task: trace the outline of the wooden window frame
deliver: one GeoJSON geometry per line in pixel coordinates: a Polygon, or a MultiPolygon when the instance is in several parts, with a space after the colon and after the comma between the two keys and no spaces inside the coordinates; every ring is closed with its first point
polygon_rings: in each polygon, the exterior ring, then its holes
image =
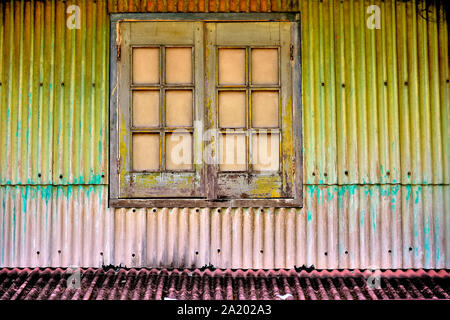
{"type": "MultiPolygon", "coordinates": [[[[109,118],[110,122],[109,133],[109,207],[116,207],[262,207],[303,207],[302,159],[302,119],[301,86],[300,28],[299,13],[150,13],[117,13],[110,15],[110,99],[109,118]],[[118,101],[118,65],[121,52],[121,48],[117,38],[119,23],[128,21],[143,21],[154,22],[158,21],[217,22],[292,22],[292,43],[290,49],[290,54],[293,67],[292,72],[292,139],[294,158],[292,170],[292,183],[291,197],[286,198],[216,199],[215,194],[216,189],[214,176],[217,172],[213,165],[202,163],[204,178],[202,187],[205,191],[205,198],[128,198],[120,197],[119,190],[120,177],[119,170],[123,164],[120,158],[119,144],[118,101]]],[[[203,111],[205,118],[208,112],[206,102],[203,111]]],[[[206,100],[206,92],[207,88],[203,88],[205,92],[202,91],[206,100]]]]}

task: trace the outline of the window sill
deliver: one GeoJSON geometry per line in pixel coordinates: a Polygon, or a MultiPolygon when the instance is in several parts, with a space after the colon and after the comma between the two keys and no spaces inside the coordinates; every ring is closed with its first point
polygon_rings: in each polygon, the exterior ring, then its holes
{"type": "Polygon", "coordinates": [[[234,199],[212,200],[193,198],[180,199],[172,198],[146,199],[135,199],[113,198],[109,198],[109,207],[120,208],[137,208],[170,207],[191,207],[189,208],[202,207],[214,208],[221,207],[288,207],[296,207],[300,208],[303,206],[302,199],[285,198],[275,199],[234,199]]]}

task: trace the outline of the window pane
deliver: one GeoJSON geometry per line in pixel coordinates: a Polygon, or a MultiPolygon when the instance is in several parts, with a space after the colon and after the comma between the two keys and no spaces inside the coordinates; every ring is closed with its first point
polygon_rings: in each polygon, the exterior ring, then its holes
{"type": "Polygon", "coordinates": [[[166,170],[192,170],[192,133],[167,133],[166,136],[166,170]]]}
{"type": "Polygon", "coordinates": [[[226,128],[241,128],[246,127],[246,93],[242,91],[241,92],[235,91],[220,91],[219,94],[219,127],[226,128]]]}
{"type": "Polygon", "coordinates": [[[166,93],[166,126],[172,127],[181,126],[192,126],[192,90],[167,90],[166,93]]]}
{"type": "Polygon", "coordinates": [[[245,84],[245,49],[219,49],[219,84],[245,84]]]}
{"type": "Polygon", "coordinates": [[[133,99],[132,111],[133,119],[133,126],[138,127],[157,127],[159,124],[159,91],[133,91],[132,97],[133,99]]]}
{"type": "Polygon", "coordinates": [[[133,152],[133,169],[141,171],[143,170],[154,171],[159,169],[159,159],[160,155],[159,152],[160,148],[159,144],[160,134],[133,134],[132,148],[133,152]]]}
{"type": "Polygon", "coordinates": [[[279,167],[279,134],[261,133],[257,134],[252,134],[252,159],[253,169],[256,171],[278,171],[279,167]]]}
{"type": "Polygon", "coordinates": [[[171,84],[192,83],[192,48],[166,48],[166,83],[171,84]]]}
{"type": "Polygon", "coordinates": [[[159,48],[133,48],[133,73],[132,77],[135,84],[142,83],[159,83],[159,76],[160,72],[159,63],[159,48]]]}
{"type": "Polygon", "coordinates": [[[278,84],[278,49],[252,49],[252,84],[278,84]]]}
{"type": "Polygon", "coordinates": [[[252,127],[259,128],[273,128],[278,127],[279,109],[279,102],[278,91],[252,91],[252,127]]]}
{"type": "Polygon", "coordinates": [[[243,134],[227,133],[229,134],[220,134],[220,145],[219,168],[220,171],[246,171],[246,145],[245,141],[247,135],[243,134]]]}

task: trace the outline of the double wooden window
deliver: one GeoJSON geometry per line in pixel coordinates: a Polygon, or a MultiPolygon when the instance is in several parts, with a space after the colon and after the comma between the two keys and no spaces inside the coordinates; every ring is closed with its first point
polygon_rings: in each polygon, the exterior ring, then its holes
{"type": "Polygon", "coordinates": [[[298,33],[298,24],[294,15],[281,14],[268,16],[252,15],[230,16],[186,15],[178,19],[162,15],[144,14],[140,16],[113,15],[111,21],[111,134],[110,203],[114,206],[184,206],[188,207],[207,206],[301,206],[301,132],[298,33]]]}

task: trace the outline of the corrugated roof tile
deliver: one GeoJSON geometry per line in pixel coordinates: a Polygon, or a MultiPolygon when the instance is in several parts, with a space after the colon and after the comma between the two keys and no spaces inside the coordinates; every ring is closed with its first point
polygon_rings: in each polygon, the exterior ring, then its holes
{"type": "Polygon", "coordinates": [[[395,299],[450,299],[450,271],[446,270],[389,270],[385,271],[377,270],[311,270],[241,270],[159,269],[132,269],[116,268],[104,269],[86,268],[82,269],[40,268],[31,269],[3,268],[0,272],[0,300],[103,300],[107,299],[124,300],[171,300],[260,300],[264,299],[277,300],[360,300],[395,299]],[[371,276],[378,277],[373,287],[371,280],[371,276]]]}

